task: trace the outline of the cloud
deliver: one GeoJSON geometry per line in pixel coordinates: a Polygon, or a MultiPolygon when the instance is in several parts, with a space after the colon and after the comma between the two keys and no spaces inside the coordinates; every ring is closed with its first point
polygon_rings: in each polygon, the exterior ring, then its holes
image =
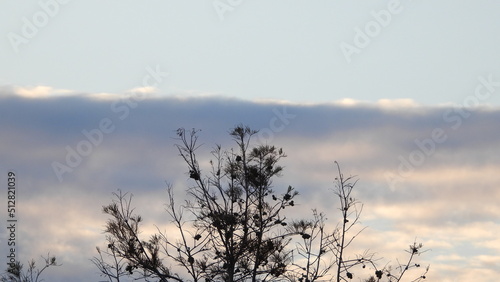
{"type": "Polygon", "coordinates": [[[68,96],[77,94],[74,91],[66,89],[56,89],[49,86],[45,86],[39,85],[37,86],[24,87],[18,86],[2,86],[0,89],[0,97],[17,96],[30,99],[37,99],[54,98],[68,96]]]}
{"type": "Polygon", "coordinates": [[[500,230],[497,216],[500,211],[497,206],[500,161],[498,124],[500,109],[462,109],[445,106],[435,107],[420,106],[409,100],[392,101],[384,100],[373,104],[348,100],[327,104],[297,104],[280,101],[250,101],[212,96],[181,97],[163,96],[151,89],[134,89],[124,94],[82,93],[40,87],[4,87],[0,89],[0,110],[5,118],[0,120],[2,171],[15,170],[19,176],[20,255],[24,261],[49,251],[62,259],[63,267],[51,271],[48,281],[63,281],[72,273],[83,282],[93,270],[89,260],[95,253],[95,247],[105,241],[101,231],[107,217],[101,213],[101,206],[110,202],[117,189],[133,193],[138,212],[144,215],[147,230],[154,230],[153,222],[168,226],[168,219],[164,210],[166,181],[172,184],[179,198],[186,198],[185,191],[189,186],[189,178],[175,146],[175,130],[180,127],[201,129],[199,158],[202,166],[207,166],[213,145],[219,144],[228,149],[234,146],[228,134],[229,129],[238,124],[245,124],[261,131],[254,140],[254,144],[275,144],[286,152],[284,175],[273,183],[277,192],[292,184],[299,192],[295,216],[306,214],[313,207],[326,212],[331,226],[335,226],[336,198],[332,191],[336,170],[333,161],[338,160],[344,174],[358,176],[355,197],[365,204],[362,222],[369,226],[366,236],[359,236],[359,250],[368,247],[388,258],[397,257],[416,237],[433,249],[418,258],[423,262],[429,262],[437,271],[428,274],[435,281],[449,277],[465,277],[472,274],[461,271],[459,266],[476,261],[473,271],[493,280],[498,274],[498,258],[488,250],[500,250],[500,243],[495,236],[500,230]],[[54,162],[67,167],[60,182],[54,170],[54,162]],[[437,143],[432,132],[440,128],[447,139],[437,143]],[[398,181],[393,187],[387,177],[388,172],[398,181]]]}

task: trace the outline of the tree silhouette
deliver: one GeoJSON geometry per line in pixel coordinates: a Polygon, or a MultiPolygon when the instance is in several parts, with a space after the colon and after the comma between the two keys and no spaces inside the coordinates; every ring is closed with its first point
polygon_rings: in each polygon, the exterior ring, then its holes
{"type": "MultiPolygon", "coordinates": [[[[301,263],[294,263],[287,276],[290,281],[308,282],[319,281],[349,281],[354,278],[355,273],[364,275],[367,269],[373,271],[379,282],[383,278],[389,281],[401,281],[406,271],[410,268],[418,268],[421,264],[412,264],[414,257],[422,252],[422,244],[413,243],[407,251],[410,255],[406,264],[398,264],[394,271],[390,266],[379,269],[376,263],[378,260],[373,253],[366,251],[361,255],[349,256],[349,250],[354,241],[366,227],[357,230],[353,229],[359,222],[363,206],[353,195],[353,191],[357,182],[357,178],[352,176],[346,177],[342,174],[339,163],[335,162],[338,175],[335,179],[334,193],[339,201],[340,221],[331,233],[325,230],[325,215],[313,210],[314,218],[309,221],[301,220],[293,223],[292,230],[301,235],[303,242],[298,243],[296,250],[297,254],[303,259],[301,263]]],[[[425,278],[428,268],[421,275],[411,281],[419,281],[425,278]]],[[[367,281],[376,278],[372,276],[367,281]]]]}
{"type": "Polygon", "coordinates": [[[113,265],[106,263],[101,255],[93,260],[104,275],[111,279],[119,280],[122,258],[126,260],[128,273],[133,274],[140,269],[142,277],[153,277],[165,280],[169,279],[181,281],[180,276],[171,272],[162,262],[159,251],[185,269],[193,281],[268,281],[283,275],[290,260],[290,254],[286,247],[293,233],[286,231],[286,218],[282,213],[285,208],[294,206],[293,198],[298,194],[290,185],[282,194],[276,194],[272,188],[272,178],[280,175],[282,168],[277,162],[285,156],[282,150],[273,146],[263,145],[250,148],[250,140],[257,132],[248,127],[237,126],[229,133],[238,147],[234,150],[223,151],[221,146],[216,146],[212,152],[211,171],[204,173],[200,168],[196,155],[198,147],[198,131],[179,129],[177,133],[179,153],[187,166],[192,185],[187,192],[192,199],[179,208],[175,205],[172,187],[168,187],[169,204],[167,210],[179,232],[181,240],[176,242],[169,241],[163,232],[159,232],[146,241],[141,241],[138,236],[141,217],[134,214],[130,205],[131,197],[126,198],[127,194],[116,194],[117,200],[102,209],[111,217],[106,226],[108,245],[107,255],[113,257],[115,262],[113,265]],[[189,212],[195,219],[188,227],[184,217],[184,212],[189,212]]]}
{"type": "MultiPolygon", "coordinates": [[[[352,193],[357,181],[354,177],[344,177],[337,162],[338,176],[335,180],[336,185],[335,194],[339,200],[340,222],[334,230],[326,230],[326,215],[313,209],[313,219],[290,220],[286,217],[285,209],[295,207],[297,193],[291,185],[279,193],[272,186],[273,178],[280,176],[283,169],[279,164],[280,159],[286,157],[282,149],[268,145],[252,145],[252,137],[258,132],[240,124],[228,132],[237,146],[233,149],[225,150],[218,144],[212,151],[212,160],[203,163],[210,165],[206,172],[202,169],[196,153],[200,146],[198,142],[198,130],[177,129],[178,152],[187,167],[190,186],[187,192],[189,199],[182,205],[176,205],[173,189],[169,184],[167,190],[168,201],[166,210],[178,232],[178,240],[169,239],[165,231],[159,231],[147,240],[140,239],[142,216],[135,214],[131,202],[133,196],[119,191],[111,204],[103,207],[103,212],[110,216],[105,228],[107,249],[97,249],[99,256],[92,259],[102,274],[111,281],[120,281],[121,277],[129,275],[137,279],[167,281],[295,281],[303,282],[322,281],[348,281],[356,277],[372,275],[369,279],[400,281],[407,269],[421,265],[412,263],[414,256],[420,254],[422,246],[415,243],[410,247],[408,263],[393,268],[388,267],[378,268],[373,254],[368,252],[353,257],[349,252],[352,242],[362,232],[352,229],[358,223],[363,205],[354,198],[352,193]],[[170,267],[175,264],[175,270],[170,267]]],[[[413,281],[425,278],[425,273],[413,281]]]]}
{"type": "Polygon", "coordinates": [[[44,261],[44,264],[42,268],[37,268],[36,263],[34,259],[30,260],[28,264],[28,269],[24,270],[24,266],[19,260],[14,263],[10,263],[5,273],[0,276],[0,281],[5,282],[36,282],[40,281],[41,275],[44,271],[50,267],[55,266],[60,266],[56,261],[56,257],[49,254],[48,253],[47,257],[42,257],[44,261]]]}
{"type": "MultiPolygon", "coordinates": [[[[250,140],[257,132],[248,127],[238,126],[229,133],[237,145],[236,151],[223,151],[219,145],[212,152],[214,160],[210,161],[211,171],[208,176],[203,176],[195,152],[197,148],[197,131],[193,130],[188,133],[182,128],[176,132],[181,142],[178,146],[179,152],[189,169],[190,176],[196,183],[190,188],[189,193],[193,200],[184,207],[195,216],[195,233],[201,241],[203,255],[198,255],[196,260],[188,251],[183,255],[193,260],[186,267],[192,273],[196,261],[197,267],[205,270],[203,276],[206,280],[223,281],[252,281],[263,280],[281,276],[285,271],[289,256],[285,249],[291,234],[284,231],[285,219],[281,214],[285,208],[294,205],[293,199],[297,194],[290,185],[282,195],[276,195],[272,188],[272,178],[279,175],[283,168],[277,163],[285,155],[282,150],[273,146],[263,145],[250,148],[250,140]]],[[[178,216],[174,211],[174,204],[171,200],[171,215],[175,220],[178,216]]],[[[187,249],[186,244],[181,243],[177,247],[187,249]]],[[[179,218],[177,227],[182,229],[179,218]]],[[[177,260],[182,263],[181,255],[177,260]]]]}

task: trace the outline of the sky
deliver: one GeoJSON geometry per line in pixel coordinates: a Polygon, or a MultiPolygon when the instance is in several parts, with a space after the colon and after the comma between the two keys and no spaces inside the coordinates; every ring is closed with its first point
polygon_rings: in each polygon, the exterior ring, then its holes
{"type": "MultiPolygon", "coordinates": [[[[245,124],[260,131],[253,144],[274,144],[286,151],[283,176],[275,182],[276,190],[292,185],[301,193],[297,201],[302,215],[314,207],[324,211],[335,225],[335,199],[332,191],[336,160],[346,175],[357,175],[356,198],[365,204],[361,224],[367,227],[355,248],[369,248],[394,263],[416,238],[429,250],[418,258],[424,265],[431,265],[427,281],[494,281],[500,274],[500,244],[499,173],[500,69],[498,1],[236,1],[83,1],[0,1],[0,159],[1,186],[8,187],[8,172],[16,173],[17,255],[23,262],[51,252],[64,265],[46,271],[46,281],[100,281],[90,259],[96,255],[95,246],[105,246],[103,205],[109,204],[116,189],[132,193],[138,210],[146,219],[146,231],[160,223],[168,227],[168,217],[164,211],[166,182],[171,183],[180,198],[191,182],[174,145],[176,128],[198,128],[204,145],[200,156],[208,162],[210,149],[216,144],[233,147],[228,132],[234,125],[245,124]]],[[[9,231],[3,227],[0,236],[0,253],[8,254],[9,231]]],[[[2,225],[7,226],[7,193],[4,188],[0,204],[2,225]]]]}

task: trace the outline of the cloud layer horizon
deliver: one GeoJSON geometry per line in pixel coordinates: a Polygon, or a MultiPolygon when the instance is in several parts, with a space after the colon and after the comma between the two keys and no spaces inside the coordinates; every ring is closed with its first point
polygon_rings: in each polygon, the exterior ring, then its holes
{"type": "MultiPolygon", "coordinates": [[[[359,179],[356,196],[364,205],[361,225],[370,227],[359,237],[358,249],[369,248],[394,261],[403,255],[403,251],[415,239],[431,250],[418,258],[430,266],[429,281],[471,281],[480,276],[483,281],[492,281],[500,275],[500,241],[497,235],[500,231],[499,184],[500,152],[500,107],[422,106],[408,100],[380,100],[377,104],[348,100],[319,104],[301,104],[282,101],[250,101],[212,96],[185,97],[156,95],[151,89],[137,89],[121,95],[101,93],[77,93],[49,88],[2,87],[0,91],[2,179],[5,186],[7,172],[13,171],[17,174],[18,256],[23,262],[49,252],[57,257],[63,266],[46,271],[46,281],[87,281],[100,279],[90,260],[95,254],[95,247],[105,244],[103,229],[107,217],[101,213],[101,207],[112,201],[112,193],[120,190],[133,193],[137,212],[144,215],[146,230],[154,230],[154,224],[168,225],[168,217],[164,211],[166,182],[171,183],[181,199],[190,183],[186,169],[175,148],[175,130],[180,127],[200,129],[200,160],[209,161],[211,148],[217,143],[228,149],[234,146],[228,132],[234,125],[243,124],[259,131],[253,144],[271,144],[282,148],[289,155],[281,162],[285,167],[282,177],[274,182],[275,189],[280,191],[292,184],[299,192],[298,205],[302,214],[308,214],[313,207],[325,212],[333,225],[336,221],[336,200],[331,190],[336,171],[334,161],[339,162],[345,175],[356,175],[359,179]]],[[[2,233],[1,253],[6,253],[8,233],[2,233]]],[[[1,201],[2,210],[6,210],[6,201],[1,201]]]]}

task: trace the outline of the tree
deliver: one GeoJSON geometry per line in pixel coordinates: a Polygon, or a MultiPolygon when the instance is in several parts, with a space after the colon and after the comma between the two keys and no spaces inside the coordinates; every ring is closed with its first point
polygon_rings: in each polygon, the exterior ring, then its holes
{"type": "Polygon", "coordinates": [[[170,269],[163,264],[160,255],[160,249],[162,246],[158,235],[152,236],[148,241],[140,240],[139,236],[140,232],[139,228],[143,218],[139,215],[134,214],[134,210],[131,206],[132,195],[123,194],[120,190],[118,194],[114,193],[117,199],[107,206],[103,206],[103,212],[113,217],[106,224],[105,230],[107,242],[107,251],[102,251],[98,248],[99,257],[95,257],[91,260],[98,268],[103,276],[107,277],[111,281],[119,281],[124,274],[132,275],[140,271],[141,278],[155,278],[164,281],[172,280],[177,281],[183,281],[177,274],[171,273],[170,269]],[[113,262],[109,263],[102,257],[103,253],[107,257],[111,257],[113,262]]]}
{"type": "Polygon", "coordinates": [[[329,248],[331,244],[330,236],[325,228],[325,224],[326,218],[324,214],[320,213],[315,209],[313,209],[313,220],[305,220],[303,219],[293,222],[290,227],[291,232],[297,233],[300,237],[296,243],[296,248],[291,252],[294,254],[291,265],[286,276],[290,281],[297,281],[302,282],[307,281],[312,282],[320,279],[331,278],[330,272],[335,264],[335,260],[330,256],[328,256],[329,248]]]}
{"type": "MultiPolygon", "coordinates": [[[[364,228],[357,232],[352,228],[358,224],[363,205],[355,199],[352,192],[357,181],[354,177],[344,177],[338,164],[335,193],[339,200],[340,222],[334,230],[329,231],[326,227],[326,215],[313,209],[313,219],[288,220],[285,209],[294,207],[297,193],[291,185],[279,194],[273,190],[273,178],[280,176],[283,169],[279,164],[280,159],[286,157],[281,148],[268,145],[252,145],[252,137],[258,132],[240,124],[228,132],[237,146],[226,151],[218,144],[212,151],[212,160],[200,164],[196,154],[200,146],[198,142],[198,130],[187,131],[181,128],[177,130],[177,149],[187,168],[190,186],[187,192],[189,199],[182,205],[176,204],[173,189],[169,184],[167,190],[168,201],[166,210],[174,227],[178,230],[178,240],[172,240],[160,229],[147,240],[140,239],[142,216],[135,214],[131,204],[132,195],[119,191],[111,204],[103,207],[103,212],[110,216],[105,229],[107,246],[105,250],[97,249],[99,256],[92,259],[102,274],[111,281],[120,281],[120,277],[130,275],[137,279],[156,279],[160,281],[287,281],[311,282],[316,281],[347,281],[368,274],[355,269],[370,271],[373,279],[393,281],[399,281],[408,269],[419,264],[411,264],[414,256],[420,254],[421,245],[413,244],[408,262],[393,269],[388,267],[378,268],[373,254],[366,252],[362,255],[353,256],[348,253],[354,240],[364,228]],[[175,271],[168,266],[176,265],[175,271]]],[[[425,273],[415,280],[425,278],[425,273]]]]}
{"type": "MultiPolygon", "coordinates": [[[[119,282],[121,277],[126,276],[130,269],[125,265],[127,260],[123,257],[119,257],[117,250],[114,246],[114,242],[108,244],[107,249],[101,251],[101,248],[97,247],[96,248],[99,257],[95,257],[91,260],[93,264],[97,267],[102,275],[108,278],[110,282],[116,281],[119,282]],[[111,262],[107,262],[104,258],[104,256],[111,258],[111,262]]],[[[119,197],[123,195],[117,195],[119,197]]]]}
{"type": "MultiPolygon", "coordinates": [[[[286,225],[285,219],[282,215],[283,210],[294,205],[293,199],[297,194],[290,185],[283,195],[275,195],[272,186],[272,178],[279,175],[283,168],[277,163],[285,155],[281,149],[267,145],[260,145],[250,148],[251,137],[258,132],[247,127],[237,126],[229,133],[237,145],[236,151],[222,151],[221,146],[217,146],[212,153],[215,161],[210,161],[212,169],[208,176],[203,176],[195,152],[197,148],[197,131],[193,130],[187,135],[184,129],[176,131],[181,142],[177,149],[189,168],[189,174],[196,184],[188,191],[193,200],[185,206],[195,217],[195,236],[207,238],[203,247],[204,253],[197,262],[204,271],[203,277],[210,280],[225,281],[267,280],[271,277],[279,277],[284,273],[289,257],[284,250],[289,240],[287,239],[291,234],[284,233],[282,227],[286,225]]],[[[174,220],[178,217],[174,210],[172,201],[172,215],[174,220]]],[[[194,257],[186,251],[188,260],[194,257]]],[[[186,243],[177,246],[187,249],[186,243]]],[[[190,272],[194,263],[190,263],[190,272]]],[[[178,228],[183,229],[179,223],[178,228]]],[[[183,262],[179,256],[178,261],[183,262]]]]}
{"type": "Polygon", "coordinates": [[[353,269],[359,266],[365,268],[367,263],[375,266],[374,258],[374,254],[366,252],[362,255],[358,255],[353,258],[347,256],[346,252],[355,239],[365,228],[358,231],[353,235],[350,234],[354,227],[359,221],[362,212],[363,206],[360,202],[355,199],[353,195],[353,190],[357,182],[352,176],[346,177],[342,174],[339,163],[335,162],[337,166],[338,175],[335,179],[335,187],[334,194],[338,197],[340,205],[339,209],[341,214],[341,221],[330,236],[330,240],[328,246],[335,258],[336,266],[336,281],[346,281],[353,278],[353,269]]]}
{"type": "Polygon", "coordinates": [[[0,276],[0,281],[5,282],[36,282],[40,281],[41,275],[47,268],[54,266],[59,266],[56,261],[56,257],[49,254],[48,253],[47,257],[42,257],[44,261],[45,265],[41,268],[36,268],[36,264],[34,259],[28,262],[28,267],[26,271],[23,270],[24,265],[19,261],[14,262],[16,263],[10,263],[5,273],[0,276]]]}
{"type": "MultiPolygon", "coordinates": [[[[353,229],[359,222],[363,207],[361,203],[354,198],[353,191],[358,180],[352,176],[346,177],[342,174],[339,163],[335,162],[338,175],[335,179],[335,187],[333,191],[339,201],[340,221],[332,232],[325,231],[325,215],[313,210],[314,218],[309,221],[301,220],[293,223],[292,229],[302,236],[302,242],[298,243],[296,250],[299,256],[303,258],[302,264],[294,262],[288,277],[290,281],[310,282],[328,279],[338,281],[348,281],[354,278],[354,273],[364,273],[368,266],[375,274],[377,280],[372,276],[366,281],[380,281],[385,277],[389,282],[401,280],[408,269],[421,267],[418,263],[412,264],[414,257],[422,252],[422,244],[413,243],[407,251],[410,255],[406,264],[399,264],[394,269],[390,267],[378,268],[376,254],[366,251],[361,255],[350,256],[348,251],[354,241],[366,227],[357,230],[353,229]]],[[[426,278],[427,268],[422,274],[412,281],[419,281],[426,278]]]]}
{"type": "Polygon", "coordinates": [[[282,149],[267,145],[258,145],[250,148],[251,139],[257,132],[248,127],[238,126],[229,132],[238,148],[231,150],[224,150],[218,144],[211,153],[215,160],[210,160],[211,170],[206,174],[200,167],[196,154],[198,147],[198,131],[179,129],[176,136],[180,142],[177,146],[180,155],[188,168],[188,174],[193,184],[187,192],[192,199],[179,208],[175,205],[172,187],[168,188],[169,203],[167,210],[182,239],[177,242],[171,242],[163,232],[159,232],[151,237],[149,241],[143,241],[139,239],[141,217],[134,214],[130,204],[131,197],[127,200],[125,194],[116,194],[117,200],[102,209],[111,217],[106,226],[109,255],[116,259],[113,265],[106,263],[101,256],[92,260],[107,278],[119,280],[122,258],[126,260],[129,274],[139,274],[135,270],[142,269],[141,277],[153,277],[167,281],[167,279],[182,281],[179,275],[174,273],[163,264],[160,253],[178,264],[190,275],[193,281],[267,281],[282,277],[290,260],[290,254],[286,247],[293,233],[284,228],[287,224],[283,211],[288,207],[294,207],[294,198],[298,193],[290,186],[281,194],[276,194],[272,188],[272,178],[279,176],[283,168],[277,162],[285,156],[282,149]],[[192,224],[186,227],[185,212],[189,212],[193,219],[192,224]]]}

